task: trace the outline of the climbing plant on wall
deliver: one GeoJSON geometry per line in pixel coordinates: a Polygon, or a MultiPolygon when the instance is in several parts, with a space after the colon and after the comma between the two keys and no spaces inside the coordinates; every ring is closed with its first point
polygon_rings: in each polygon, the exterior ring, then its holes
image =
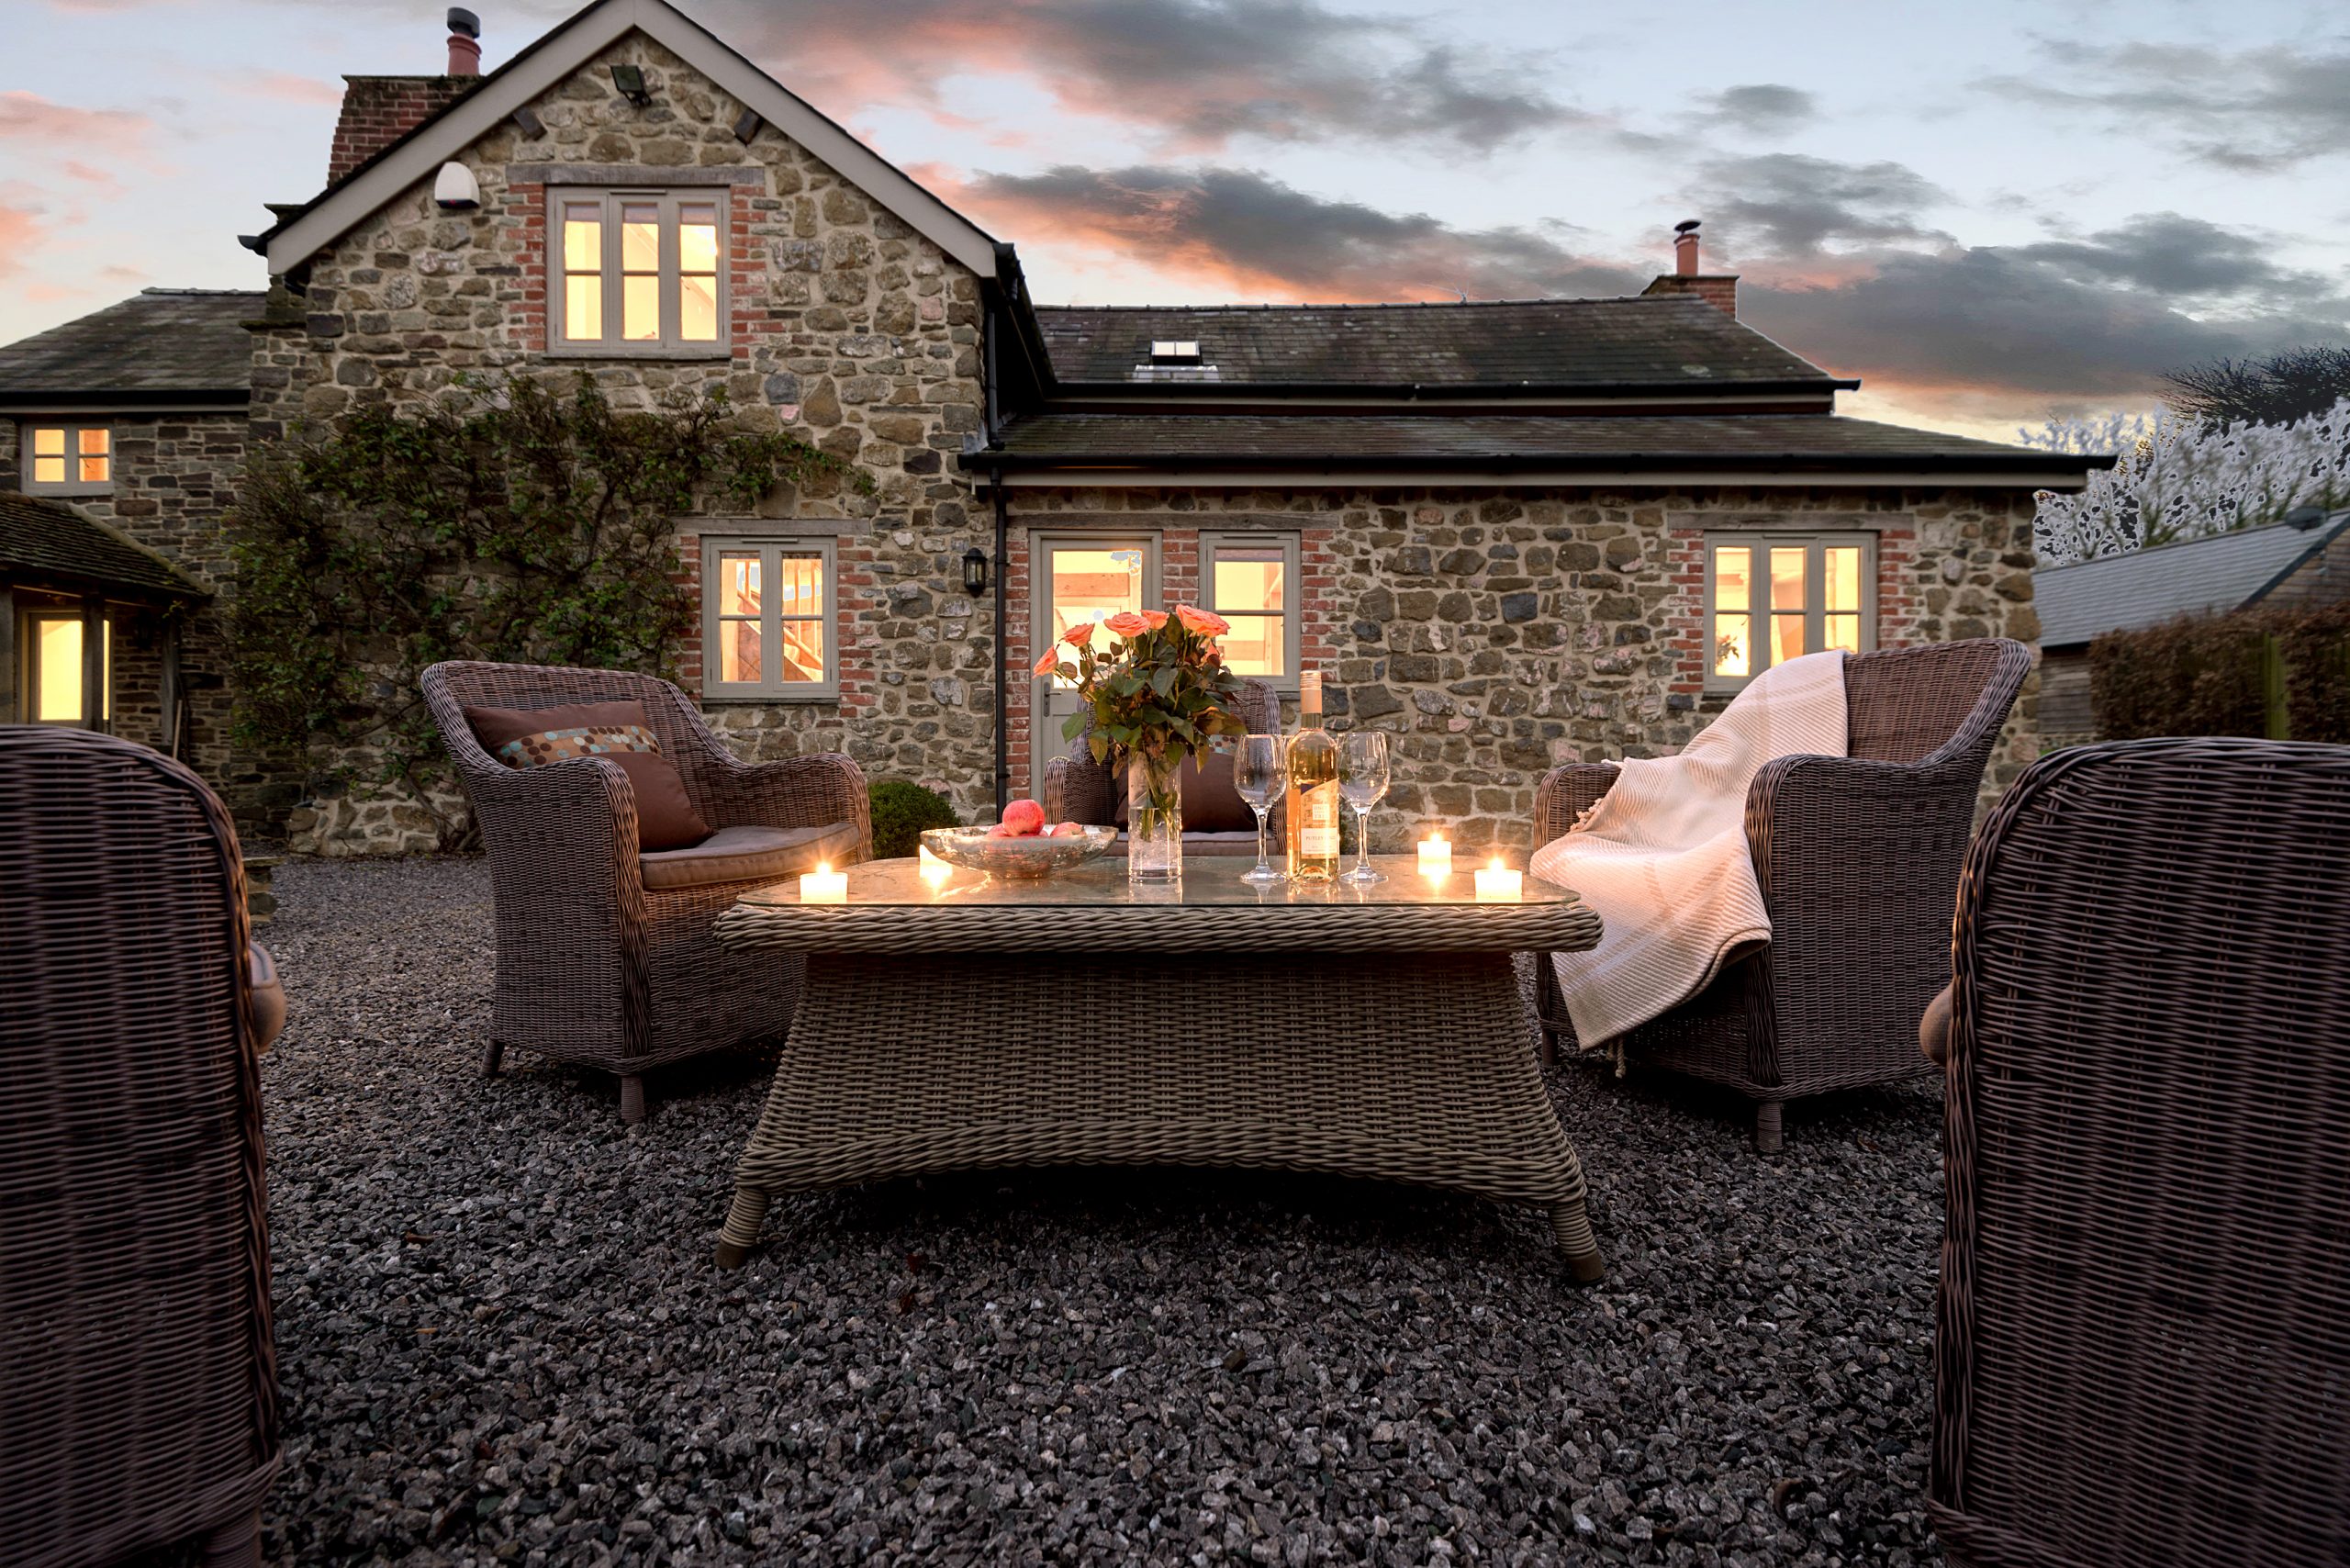
{"type": "Polygon", "coordinates": [[[674,642],[692,625],[696,608],[676,579],[675,519],[709,507],[748,512],[779,482],[809,493],[872,487],[860,471],[775,428],[756,429],[717,391],[673,394],[649,411],[615,409],[583,372],[568,388],[527,377],[459,384],[427,409],[365,408],[272,444],[250,466],[232,521],[237,582],[229,620],[241,739],[273,753],[308,753],[348,785],[398,785],[430,811],[433,786],[447,784],[450,769],[417,688],[423,667],[451,658],[610,667],[666,675],[674,642]]]}

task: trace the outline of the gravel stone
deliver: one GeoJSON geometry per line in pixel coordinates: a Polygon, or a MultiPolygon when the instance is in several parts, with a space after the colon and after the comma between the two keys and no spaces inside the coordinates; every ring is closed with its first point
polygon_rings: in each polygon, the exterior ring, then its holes
{"type": "Polygon", "coordinates": [[[655,1078],[649,1121],[624,1129],[613,1081],[511,1052],[503,1080],[478,1077],[491,978],[488,878],[478,859],[287,863],[275,876],[290,1025],[263,1068],[286,1466],[264,1513],[271,1562],[560,1565],[765,1562],[1926,1564],[1931,1307],[1941,1230],[1938,1090],[1841,1096],[1794,1111],[1781,1159],[1752,1155],[1740,1103],[1678,1081],[1575,1062],[1552,1070],[1552,1093],[1586,1167],[1609,1278],[1595,1291],[1568,1284],[1535,1212],[1369,1183],[1236,1172],[1087,1171],[937,1178],[778,1202],[750,1266],[722,1275],[709,1257],[772,1063],[746,1053],[655,1078]]]}

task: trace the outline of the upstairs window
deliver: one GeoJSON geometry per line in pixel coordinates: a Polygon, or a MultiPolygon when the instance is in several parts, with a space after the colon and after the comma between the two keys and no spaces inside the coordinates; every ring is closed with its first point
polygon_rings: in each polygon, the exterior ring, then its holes
{"type": "Polygon", "coordinates": [[[1708,536],[1707,626],[1709,633],[1706,683],[1710,689],[1736,690],[1767,667],[1809,653],[1837,649],[1854,654],[1875,647],[1874,541],[1864,535],[1805,536],[1759,532],[1708,536]]]}
{"type": "Polygon", "coordinates": [[[103,424],[79,424],[58,421],[33,421],[22,425],[21,476],[25,492],[65,495],[107,493],[114,487],[113,457],[110,428],[103,424]]]}
{"type": "Polygon", "coordinates": [[[725,191],[699,188],[686,191],[586,191],[561,188],[551,192],[550,353],[560,354],[695,356],[726,353],[728,308],[723,246],[725,191]]]}
{"type": "Polygon", "coordinates": [[[1218,641],[1228,668],[1238,676],[1266,679],[1281,690],[1296,689],[1300,610],[1297,537],[1289,533],[1203,534],[1201,544],[1204,607],[1225,619],[1233,629],[1218,641]]]}
{"type": "Polygon", "coordinates": [[[830,540],[773,540],[714,538],[705,540],[703,568],[704,624],[703,689],[712,699],[829,700],[838,697],[837,651],[834,646],[835,608],[834,543],[830,540]]]}

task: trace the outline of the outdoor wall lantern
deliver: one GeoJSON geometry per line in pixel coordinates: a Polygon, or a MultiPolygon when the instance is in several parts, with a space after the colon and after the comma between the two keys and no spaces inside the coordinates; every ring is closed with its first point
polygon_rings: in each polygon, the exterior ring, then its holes
{"type": "Polygon", "coordinates": [[[974,546],[966,552],[963,557],[963,586],[968,596],[975,598],[985,592],[989,585],[990,558],[980,548],[974,546]]]}
{"type": "Polygon", "coordinates": [[[610,74],[616,90],[633,104],[642,106],[649,103],[651,95],[645,84],[643,70],[638,64],[621,63],[610,66],[610,74]]]}

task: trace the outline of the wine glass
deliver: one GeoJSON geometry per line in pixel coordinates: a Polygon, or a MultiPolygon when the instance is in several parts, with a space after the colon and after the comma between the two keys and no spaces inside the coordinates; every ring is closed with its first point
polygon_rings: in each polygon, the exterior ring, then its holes
{"type": "Polygon", "coordinates": [[[1285,783],[1285,745],[1281,735],[1249,734],[1239,739],[1234,760],[1234,783],[1238,793],[1257,815],[1259,857],[1256,868],[1243,875],[1242,881],[1258,885],[1269,885],[1285,881],[1285,872],[1270,865],[1267,833],[1268,813],[1273,801],[1279,798],[1285,783]]]}
{"type": "Polygon", "coordinates": [[[1338,773],[1341,797],[1357,812],[1358,851],[1355,866],[1338,879],[1348,884],[1363,888],[1387,879],[1368,865],[1367,817],[1371,808],[1382,799],[1390,785],[1389,737],[1384,732],[1360,729],[1347,732],[1339,740],[1338,773]]]}

